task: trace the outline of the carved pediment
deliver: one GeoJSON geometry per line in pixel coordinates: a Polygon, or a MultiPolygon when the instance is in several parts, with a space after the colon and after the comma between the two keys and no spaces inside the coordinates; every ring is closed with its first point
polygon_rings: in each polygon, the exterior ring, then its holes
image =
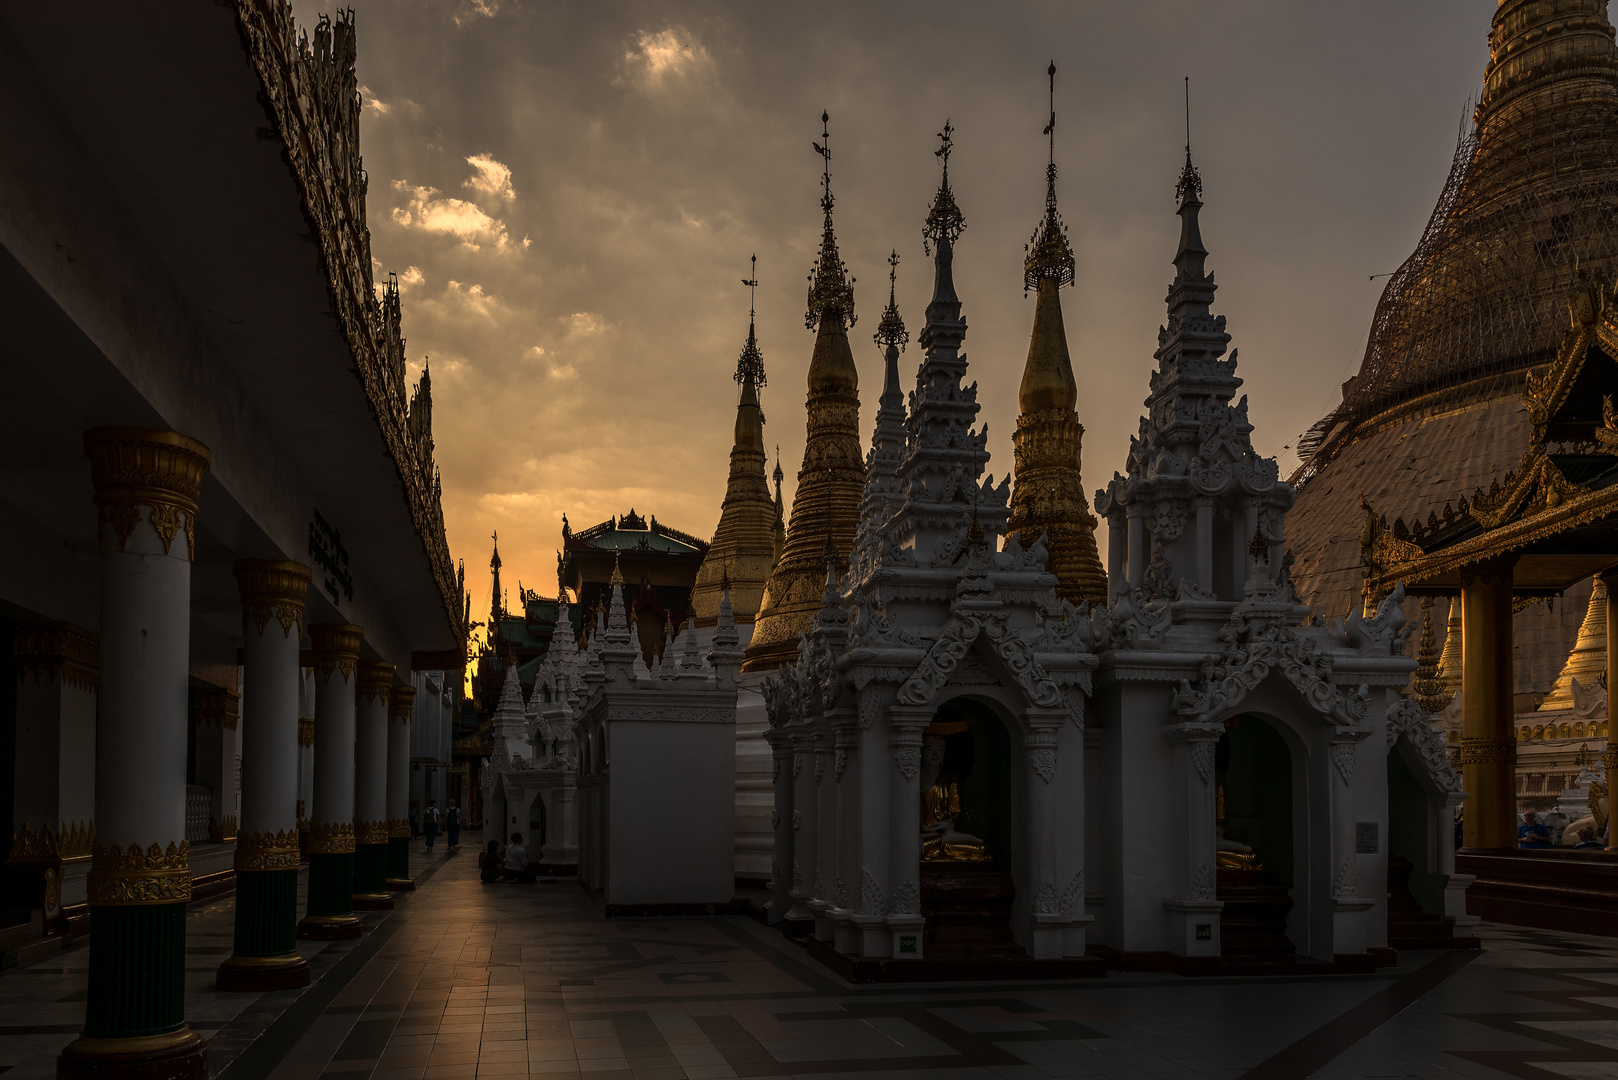
{"type": "Polygon", "coordinates": [[[1504,483],[1496,481],[1488,492],[1479,492],[1470,503],[1471,516],[1488,529],[1494,529],[1517,517],[1528,516],[1549,510],[1588,491],[1583,486],[1573,483],[1543,451],[1531,449],[1518,469],[1507,476],[1504,483]]]}

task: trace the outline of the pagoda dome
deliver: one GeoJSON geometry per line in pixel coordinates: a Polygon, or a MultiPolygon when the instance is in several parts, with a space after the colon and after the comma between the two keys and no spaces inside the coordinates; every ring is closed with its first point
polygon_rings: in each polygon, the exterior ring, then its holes
{"type": "MultiPolygon", "coordinates": [[[[1460,139],[1448,179],[1416,248],[1389,280],[1374,314],[1361,367],[1344,386],[1342,401],[1299,441],[1298,500],[1285,521],[1292,579],[1301,597],[1333,619],[1360,605],[1364,566],[1359,540],[1367,504],[1380,515],[1422,521],[1443,516],[1515,468],[1533,430],[1520,399],[1526,371],[1550,361],[1569,322],[1568,301],[1583,271],[1618,272],[1618,54],[1605,0],[1499,0],[1490,31],[1490,55],[1471,129],[1460,139]]],[[[1580,619],[1566,611],[1589,594],[1584,583],[1557,606],[1535,605],[1516,615],[1515,691],[1536,697],[1549,692],[1575,641],[1580,619]]]]}

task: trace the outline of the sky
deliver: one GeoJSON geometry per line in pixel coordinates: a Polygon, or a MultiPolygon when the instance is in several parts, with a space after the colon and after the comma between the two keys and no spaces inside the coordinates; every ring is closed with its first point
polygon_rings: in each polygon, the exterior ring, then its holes
{"type": "MultiPolygon", "coordinates": [[[[1185,152],[1185,77],[1190,76],[1191,150],[1204,181],[1202,228],[1261,450],[1292,471],[1297,437],[1339,401],[1341,383],[1356,371],[1384,279],[1412,252],[1441,188],[1487,61],[1490,0],[1146,0],[1050,3],[570,3],[557,0],[356,0],[362,152],[370,179],[368,212],[377,277],[398,273],[413,381],[430,357],[436,446],[451,551],[466,562],[474,612],[488,611],[490,534],[499,531],[504,583],[553,595],[563,514],[576,530],[632,509],[697,536],[711,537],[723,498],[737,389],[731,377],[747,331],[749,256],[758,255],[758,333],[767,371],[765,441],[779,447],[790,499],[803,448],[805,379],[814,336],[804,326],[806,280],[820,239],[820,113],[829,112],[837,237],[855,283],[863,430],[871,429],[882,364],[871,338],[887,298],[887,254],[899,252],[897,304],[914,336],[932,283],[920,228],[938,181],[937,133],[947,119],[955,129],[950,181],[967,221],[954,266],[968,331],[965,343],[997,478],[1010,469],[1017,392],[1034,309],[1022,286],[1023,250],[1043,211],[1048,63],[1056,62],[1058,198],[1077,257],[1077,281],[1062,297],[1079,394],[1085,485],[1094,490],[1121,468],[1142,410],[1178,233],[1174,186],[1185,152]]],[[[326,7],[297,0],[296,17],[309,27],[326,7]]],[[[912,344],[900,360],[907,387],[921,354],[912,344]]]]}

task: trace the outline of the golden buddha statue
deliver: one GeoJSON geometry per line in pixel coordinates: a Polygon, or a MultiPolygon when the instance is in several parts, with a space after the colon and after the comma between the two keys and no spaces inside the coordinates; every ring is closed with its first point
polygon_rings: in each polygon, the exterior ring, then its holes
{"type": "Polygon", "coordinates": [[[1217,807],[1216,866],[1225,869],[1262,870],[1263,866],[1256,853],[1250,846],[1226,838],[1224,834],[1226,818],[1225,790],[1222,784],[1216,788],[1217,807]]]}
{"type": "Polygon", "coordinates": [[[983,840],[954,829],[954,823],[961,813],[961,807],[958,778],[953,773],[943,769],[945,754],[945,738],[940,734],[929,734],[923,737],[921,783],[922,862],[987,862],[991,857],[983,840]]]}

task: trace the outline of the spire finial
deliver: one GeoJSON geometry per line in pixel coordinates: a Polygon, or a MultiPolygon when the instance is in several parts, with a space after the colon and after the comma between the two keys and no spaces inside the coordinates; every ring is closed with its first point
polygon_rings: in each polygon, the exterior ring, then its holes
{"type": "Polygon", "coordinates": [[[855,279],[850,279],[838,251],[833,226],[834,199],[830,186],[829,113],[822,111],[823,141],[811,144],[823,161],[823,196],[821,202],[824,216],[822,243],[819,256],[809,276],[810,284],[805,322],[812,331],[827,316],[835,317],[845,326],[852,327],[856,321],[852,288],[855,279]]]}
{"type": "Polygon", "coordinates": [[[613,572],[610,579],[609,584],[616,586],[622,586],[624,583],[624,579],[621,573],[620,560],[620,554],[615,551],[614,558],[614,565],[613,572]]]}
{"type": "Polygon", "coordinates": [[[751,381],[755,389],[767,385],[762,357],[756,342],[756,289],[758,284],[756,270],[756,253],[751,257],[752,275],[741,282],[750,289],[749,335],[740,356],[734,378],[737,383],[744,384],[751,381]]]}
{"type": "Polygon", "coordinates": [[[948,177],[948,161],[953,149],[953,127],[947,118],[944,127],[938,134],[940,145],[934,154],[942,161],[942,177],[934,202],[924,223],[924,251],[930,255],[934,246],[941,245],[946,242],[952,246],[966,226],[964,218],[953,196],[948,177]]]}
{"type": "Polygon", "coordinates": [[[1074,282],[1076,265],[1073,253],[1057,208],[1056,191],[1057,168],[1054,161],[1054,133],[1056,122],[1054,103],[1054,84],[1055,66],[1053,60],[1047,70],[1050,109],[1048,122],[1042,132],[1048,136],[1048,163],[1046,171],[1047,186],[1045,215],[1025,249],[1025,292],[1037,286],[1042,278],[1053,278],[1058,288],[1074,282]]]}
{"type": "Polygon", "coordinates": [[[1054,161],[1054,132],[1056,124],[1056,115],[1054,107],[1054,77],[1056,70],[1053,60],[1048,68],[1050,117],[1044,133],[1048,135],[1048,159],[1047,178],[1048,182],[1047,203],[1050,207],[1055,205],[1055,185],[1056,169],[1054,161]]]}
{"type": "Polygon", "coordinates": [[[908,340],[908,332],[896,307],[896,268],[900,260],[895,248],[887,261],[890,267],[890,296],[888,304],[884,311],[877,331],[873,338],[876,344],[885,348],[896,347],[903,352],[908,340]]]}
{"type": "Polygon", "coordinates": [[[1182,202],[1198,198],[1202,192],[1202,182],[1199,174],[1193,163],[1191,155],[1189,109],[1189,76],[1185,76],[1185,125],[1186,131],[1185,154],[1185,162],[1176,186],[1176,196],[1182,202]]]}

